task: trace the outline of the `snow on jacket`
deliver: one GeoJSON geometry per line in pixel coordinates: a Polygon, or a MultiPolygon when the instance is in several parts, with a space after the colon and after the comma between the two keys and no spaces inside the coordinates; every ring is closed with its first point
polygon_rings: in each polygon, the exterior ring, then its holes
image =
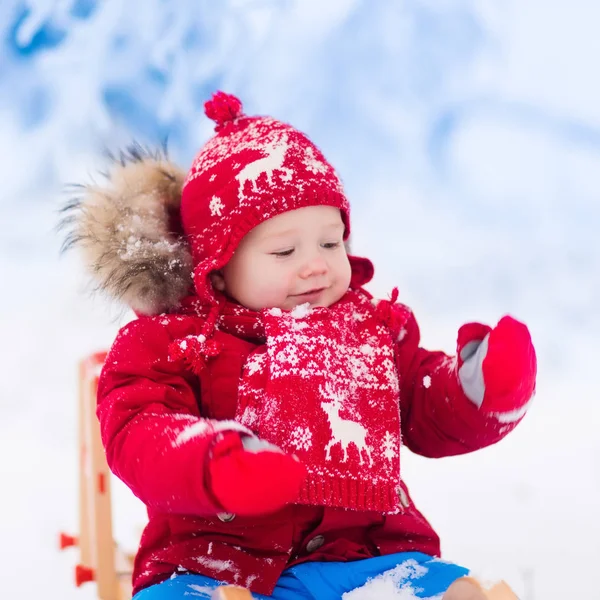
{"type": "MultiPolygon", "coordinates": [[[[325,498],[303,494],[299,502],[269,516],[248,518],[224,513],[205,485],[206,463],[219,432],[230,430],[244,431],[258,426],[239,403],[249,401],[239,389],[248,374],[249,360],[268,352],[268,340],[260,316],[231,303],[223,308],[213,340],[221,350],[200,369],[194,369],[185,355],[173,361],[173,348],[200,336],[207,312],[192,296],[174,313],[138,318],[121,329],[107,358],[98,390],[98,415],[109,466],[147,506],[149,519],[135,562],[133,580],[135,592],[185,570],[245,586],[257,593],[270,594],[284,568],[305,561],[350,561],[403,551],[420,551],[434,556],[440,553],[438,536],[410,499],[405,483],[400,480],[394,490],[395,506],[389,510],[349,510],[325,498]]],[[[441,352],[430,352],[419,347],[419,329],[410,309],[384,300],[371,312],[387,333],[378,338],[378,351],[393,357],[396,400],[399,406],[398,425],[403,444],[415,453],[434,458],[469,452],[497,442],[517,424],[503,423],[480,411],[461,389],[455,360],[441,352]]],[[[353,448],[330,445],[329,454],[344,462],[344,449],[354,461],[368,460],[353,448]]],[[[363,311],[371,296],[361,289],[351,292],[350,301],[363,311]]],[[[253,379],[254,391],[249,402],[257,409],[261,394],[256,394],[257,379],[253,379]]],[[[370,444],[371,453],[382,453],[386,450],[370,444]]]]}

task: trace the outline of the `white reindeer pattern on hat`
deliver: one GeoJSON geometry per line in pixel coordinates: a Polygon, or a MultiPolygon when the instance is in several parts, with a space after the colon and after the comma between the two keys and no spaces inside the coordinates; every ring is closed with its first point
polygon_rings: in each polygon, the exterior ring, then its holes
{"type": "Polygon", "coordinates": [[[241,205],[245,202],[244,188],[247,181],[251,181],[253,191],[258,192],[257,179],[264,173],[267,177],[267,181],[269,185],[273,185],[273,171],[282,171],[284,175],[280,176],[283,181],[290,181],[293,175],[293,170],[284,166],[285,159],[289,145],[287,135],[283,135],[279,139],[264,146],[265,156],[254,161],[248,164],[237,174],[235,178],[239,183],[238,197],[241,205]]]}

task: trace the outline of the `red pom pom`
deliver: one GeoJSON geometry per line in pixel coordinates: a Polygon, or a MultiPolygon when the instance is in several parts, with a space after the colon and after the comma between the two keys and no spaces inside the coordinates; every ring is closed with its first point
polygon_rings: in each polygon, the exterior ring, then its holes
{"type": "Polygon", "coordinates": [[[406,323],[411,313],[402,305],[396,303],[399,296],[399,291],[396,286],[392,291],[390,300],[380,300],[376,308],[376,315],[388,328],[392,334],[394,341],[397,340],[403,327],[406,323]]]}
{"type": "Polygon", "coordinates": [[[214,131],[218,131],[228,123],[233,121],[243,115],[241,101],[233,95],[225,93],[220,90],[213,94],[212,99],[204,103],[205,115],[217,123],[214,131]]]}
{"type": "Polygon", "coordinates": [[[397,286],[396,288],[393,288],[390,300],[380,300],[376,308],[376,313],[378,317],[386,326],[391,327],[395,317],[394,312],[394,305],[398,299],[399,293],[397,286]]]}

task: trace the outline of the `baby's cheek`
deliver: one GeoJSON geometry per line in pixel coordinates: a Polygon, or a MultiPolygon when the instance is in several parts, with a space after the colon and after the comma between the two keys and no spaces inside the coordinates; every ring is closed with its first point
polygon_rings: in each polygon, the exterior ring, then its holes
{"type": "Polygon", "coordinates": [[[283,304],[286,300],[288,295],[287,290],[287,281],[283,278],[279,278],[274,274],[265,275],[257,289],[257,295],[260,299],[260,302],[263,306],[263,308],[269,308],[278,307],[283,308],[283,304]]]}
{"type": "Polygon", "coordinates": [[[346,255],[344,263],[340,264],[336,274],[336,287],[339,287],[340,289],[347,290],[350,285],[352,274],[351,266],[346,255]]]}

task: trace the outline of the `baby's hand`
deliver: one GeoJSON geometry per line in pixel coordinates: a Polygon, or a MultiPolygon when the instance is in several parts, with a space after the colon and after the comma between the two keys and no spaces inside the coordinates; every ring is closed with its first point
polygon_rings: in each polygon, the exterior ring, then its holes
{"type": "Polygon", "coordinates": [[[494,329],[475,323],[464,325],[458,332],[458,353],[459,377],[463,390],[469,399],[486,412],[498,414],[518,414],[534,395],[537,366],[536,355],[528,328],[523,324],[509,316],[504,316],[494,329]]]}
{"type": "Polygon", "coordinates": [[[306,476],[306,468],[297,458],[283,453],[279,448],[256,437],[242,436],[236,432],[228,432],[214,445],[208,466],[209,488],[216,499],[225,511],[247,516],[254,516],[273,513],[297,499],[300,488],[306,476]]]}

